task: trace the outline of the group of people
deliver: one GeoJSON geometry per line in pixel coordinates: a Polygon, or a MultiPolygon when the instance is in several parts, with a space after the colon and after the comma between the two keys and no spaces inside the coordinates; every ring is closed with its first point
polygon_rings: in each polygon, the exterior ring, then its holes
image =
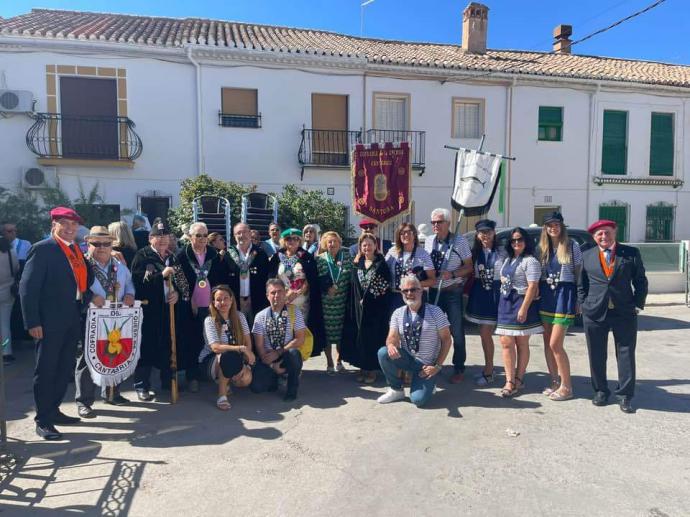
{"type": "MultiPolygon", "coordinates": [[[[508,399],[521,392],[529,360],[529,336],[542,333],[550,380],[543,392],[554,402],[573,398],[569,361],[564,346],[565,333],[581,310],[589,349],[595,405],[605,405],[610,393],[606,378],[607,330],[613,330],[618,358],[620,409],[632,411],[635,377],[634,361],[636,310],[643,308],[648,285],[638,250],[615,241],[615,222],[599,221],[589,228],[598,246],[584,252],[568,235],[561,213],[546,217],[537,249],[524,228],[514,228],[504,247],[498,241],[493,220],[479,220],[472,245],[464,236],[451,232],[451,212],[441,207],[431,213],[432,234],[421,245],[416,226],[405,222],[397,228],[393,242],[380,239],[376,221],[362,219],[357,243],[347,248],[338,232],[322,231],[316,224],[282,230],[275,222],[269,228],[269,238],[264,241],[244,222],[232,227],[232,237],[209,233],[205,223],[193,222],[180,243],[163,221],[154,221],[142,247],[144,231],[132,232],[124,222],[92,227],[84,239],[88,247],[84,253],[74,242],[82,218],[73,210],[59,206],[51,211],[52,229],[50,237],[31,246],[18,287],[25,327],[37,345],[34,381],[36,433],[48,440],[62,437],[56,426],[80,421],[59,411],[71,376],[75,376],[78,416],[92,419],[96,390],[82,355],[77,358],[77,343],[83,338],[85,307],[113,301],[129,306],[142,299],[143,323],[140,359],[134,373],[134,390],[139,401],[153,401],[158,395],[152,384],[153,368],[159,370],[161,391],[172,389],[171,332],[175,332],[178,368],[185,371],[187,389],[198,392],[200,380],[217,383],[216,405],[219,410],[229,410],[231,388],[249,387],[252,392],[276,391],[283,384],[285,401],[297,399],[303,361],[324,351],[329,376],[348,370],[345,363],[358,368],[357,381],[371,385],[381,372],[389,388],[377,401],[384,404],[405,398],[404,386],[410,386],[409,399],[417,406],[425,406],[433,395],[439,373],[452,347],[452,385],[464,380],[466,358],[464,320],[478,324],[485,361],[473,382],[480,387],[494,383],[494,335],[499,335],[506,378],[499,395],[508,399]]],[[[109,404],[128,404],[118,389],[101,389],[101,396],[109,404]]],[[[10,262],[17,255],[10,249],[10,262]]]]}

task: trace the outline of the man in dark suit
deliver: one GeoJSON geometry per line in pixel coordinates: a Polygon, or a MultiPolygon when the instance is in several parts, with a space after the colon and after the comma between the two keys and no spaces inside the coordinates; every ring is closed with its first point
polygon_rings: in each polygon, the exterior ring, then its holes
{"type": "Polygon", "coordinates": [[[59,409],[75,366],[77,343],[84,334],[80,316],[83,309],[90,300],[89,287],[93,280],[93,275],[75,241],[82,218],[71,208],[57,207],[50,211],[52,223],[51,237],[35,244],[30,250],[20,284],[21,303],[25,326],[36,343],[37,349],[34,377],[34,395],[36,407],[36,433],[46,440],[60,439],[61,435],[54,425],[79,423],[80,418],[66,416],[59,409]]]}
{"type": "Polygon", "coordinates": [[[635,385],[635,352],[637,332],[637,311],[643,309],[648,290],[648,283],[639,249],[616,242],[616,223],[609,220],[599,220],[588,228],[598,246],[583,252],[583,262],[578,289],[578,300],[583,316],[583,320],[589,355],[592,383],[595,393],[592,403],[598,406],[606,405],[610,392],[608,387],[606,371],[608,337],[609,331],[613,331],[618,368],[618,387],[615,392],[618,397],[621,410],[626,413],[634,412],[632,401],[635,385]]]}

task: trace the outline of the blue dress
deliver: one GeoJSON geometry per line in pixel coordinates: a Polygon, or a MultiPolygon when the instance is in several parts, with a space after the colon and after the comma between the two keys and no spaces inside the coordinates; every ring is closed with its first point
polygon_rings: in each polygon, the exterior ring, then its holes
{"type": "Polygon", "coordinates": [[[471,322],[482,325],[496,325],[500,292],[500,282],[497,278],[505,255],[497,250],[492,250],[487,255],[482,251],[477,258],[474,268],[475,280],[471,289],[465,314],[465,318],[471,322]]]}

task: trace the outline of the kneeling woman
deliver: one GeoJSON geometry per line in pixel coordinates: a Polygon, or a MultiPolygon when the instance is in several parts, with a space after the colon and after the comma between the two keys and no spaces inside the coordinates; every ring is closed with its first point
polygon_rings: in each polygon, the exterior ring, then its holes
{"type": "Polygon", "coordinates": [[[200,367],[204,376],[210,381],[216,381],[218,385],[218,396],[216,404],[219,410],[227,410],[231,408],[227,397],[230,381],[237,387],[246,387],[251,383],[252,377],[251,367],[255,362],[255,357],[252,351],[250,331],[245,317],[237,308],[233,293],[228,285],[217,285],[212,292],[212,302],[209,308],[210,314],[204,321],[204,333],[205,345],[199,356],[200,367]]]}
{"type": "Polygon", "coordinates": [[[531,334],[541,334],[543,330],[536,301],[541,273],[540,263],[533,255],[533,241],[524,229],[519,227],[511,230],[509,240],[506,246],[507,257],[500,270],[500,278],[501,282],[498,309],[496,334],[500,335],[506,380],[505,385],[499,394],[503,397],[512,397],[524,386],[523,380],[529,359],[529,339],[531,334]]]}

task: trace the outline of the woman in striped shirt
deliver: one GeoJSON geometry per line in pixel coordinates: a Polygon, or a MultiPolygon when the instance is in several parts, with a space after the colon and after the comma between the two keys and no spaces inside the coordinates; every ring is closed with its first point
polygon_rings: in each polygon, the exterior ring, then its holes
{"type": "Polygon", "coordinates": [[[569,359],[564,349],[564,340],[568,327],[575,321],[577,295],[576,282],[578,271],[582,264],[582,255],[578,244],[569,238],[562,216],[559,212],[554,212],[545,217],[539,245],[542,274],[540,285],[540,315],[544,328],[544,352],[551,380],[550,385],[542,392],[554,401],[563,401],[573,398],[569,359]]]}
{"type": "Polygon", "coordinates": [[[505,372],[506,382],[500,393],[503,398],[511,397],[524,387],[523,379],[529,360],[529,336],[543,332],[536,301],[538,294],[538,285],[541,274],[540,263],[533,257],[533,243],[525,229],[518,227],[510,231],[510,238],[506,246],[507,258],[501,267],[500,274],[501,285],[498,309],[496,334],[500,335],[505,372]]]}

